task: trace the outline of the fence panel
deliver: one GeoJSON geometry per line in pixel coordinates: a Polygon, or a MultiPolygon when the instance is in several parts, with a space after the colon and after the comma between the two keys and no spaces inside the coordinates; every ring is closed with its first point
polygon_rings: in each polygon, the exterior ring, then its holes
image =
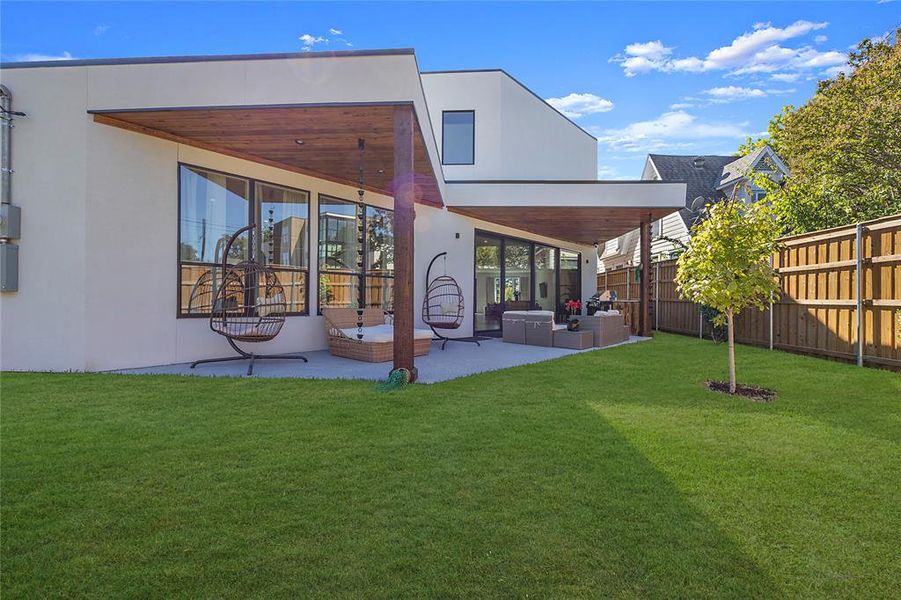
{"type": "MultiPolygon", "coordinates": [[[[781,288],[781,298],[766,310],[746,309],[735,319],[735,338],[738,342],[855,361],[861,349],[863,363],[901,369],[901,215],[862,223],[860,227],[860,261],[858,255],[857,225],[783,238],[772,260],[779,276],[781,288]],[[858,276],[860,286],[861,310],[858,312],[858,276]],[[858,334],[863,336],[862,349],[858,348],[858,334]]],[[[701,323],[699,306],[680,297],[675,284],[676,260],[656,262],[650,271],[657,280],[651,284],[652,302],[651,311],[655,329],[698,336],[701,329],[706,336],[708,328],[701,323]]],[[[620,299],[628,292],[632,298],[638,298],[638,285],[635,281],[635,266],[598,274],[598,289],[615,289],[620,299]]]]}

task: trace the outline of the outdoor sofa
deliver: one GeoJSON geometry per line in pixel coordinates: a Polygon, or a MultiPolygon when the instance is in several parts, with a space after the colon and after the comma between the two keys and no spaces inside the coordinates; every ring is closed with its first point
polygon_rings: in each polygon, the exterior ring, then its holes
{"type": "MultiPolygon", "coordinates": [[[[324,319],[330,355],[375,363],[393,361],[393,328],[392,317],[381,309],[375,308],[363,309],[360,316],[356,308],[323,308],[322,312],[324,319]]],[[[433,335],[430,330],[414,329],[414,357],[429,354],[433,335]]]]}

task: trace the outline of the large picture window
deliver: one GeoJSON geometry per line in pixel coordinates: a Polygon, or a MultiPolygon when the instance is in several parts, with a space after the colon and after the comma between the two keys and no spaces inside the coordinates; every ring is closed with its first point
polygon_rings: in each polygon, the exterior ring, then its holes
{"type": "Polygon", "coordinates": [[[394,256],[393,211],[352,202],[320,194],[319,201],[319,307],[377,307],[388,311],[393,309],[394,256]]]}
{"type": "Polygon", "coordinates": [[[253,236],[254,248],[248,248],[249,236],[243,236],[232,247],[228,262],[234,263],[251,258],[272,266],[285,290],[289,314],[306,314],[309,261],[309,196],[307,192],[187,165],[179,165],[179,316],[209,316],[208,312],[191,305],[192,291],[203,274],[207,272],[221,276],[222,253],[229,238],[252,219],[256,226],[253,236]]]}

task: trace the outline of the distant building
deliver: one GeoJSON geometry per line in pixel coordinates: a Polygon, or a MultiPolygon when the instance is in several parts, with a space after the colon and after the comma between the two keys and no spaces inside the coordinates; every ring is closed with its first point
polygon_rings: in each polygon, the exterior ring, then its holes
{"type": "MultiPolygon", "coordinates": [[[[765,191],[749,181],[748,176],[753,172],[762,173],[777,181],[788,175],[788,168],[770,146],[763,147],[742,157],[714,155],[671,155],[649,154],[645,164],[641,179],[655,181],[680,181],[688,184],[684,208],[652,223],[652,259],[656,260],[668,258],[680,248],[672,239],[687,245],[690,236],[690,228],[700,215],[700,211],[707,202],[730,197],[739,185],[738,195],[746,201],[763,199],[765,191]]],[[[600,250],[599,271],[639,264],[639,230],[636,229],[607,242],[600,250]]]]}

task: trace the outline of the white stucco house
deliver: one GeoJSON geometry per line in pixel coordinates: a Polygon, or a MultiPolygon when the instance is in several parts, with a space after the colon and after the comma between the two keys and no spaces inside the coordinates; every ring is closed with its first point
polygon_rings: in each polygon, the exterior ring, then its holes
{"type": "MultiPolygon", "coordinates": [[[[687,245],[690,236],[690,230],[704,205],[708,202],[731,197],[733,193],[745,201],[758,200],[765,196],[765,191],[753,183],[749,177],[758,172],[776,181],[780,181],[789,174],[788,167],[770,146],[766,145],[742,157],[715,155],[671,155],[649,154],[646,160],[641,179],[647,181],[678,181],[686,183],[686,195],[683,206],[680,210],[652,223],[651,255],[653,259],[668,258],[679,247],[672,239],[687,245]]],[[[601,271],[639,264],[639,231],[635,230],[607,242],[601,252],[598,266],[601,271]]]]}
{"type": "MultiPolygon", "coordinates": [[[[291,295],[285,328],[262,351],[273,353],[321,349],[327,347],[321,309],[328,306],[379,306],[418,323],[428,262],[438,253],[448,252],[439,269],[459,281],[467,301],[467,315],[458,335],[499,330],[501,311],[514,305],[558,311],[565,299],[587,297],[596,290],[597,245],[685,207],[686,183],[662,181],[608,182],[596,180],[597,141],[502,70],[420,72],[412,49],[347,52],[86,60],[2,64],[0,78],[13,112],[4,114],[4,136],[10,136],[13,175],[4,178],[4,214],[20,213],[20,229],[2,228],[4,290],[0,296],[0,368],[7,370],[105,370],[175,363],[223,355],[224,340],[211,332],[207,316],[191,310],[187,296],[200,275],[218,260],[222,238],[252,222],[263,242],[247,250],[276,269],[291,295]],[[397,248],[385,254],[385,239],[397,248]]],[[[397,324],[395,342],[408,331],[397,324]]]]}

